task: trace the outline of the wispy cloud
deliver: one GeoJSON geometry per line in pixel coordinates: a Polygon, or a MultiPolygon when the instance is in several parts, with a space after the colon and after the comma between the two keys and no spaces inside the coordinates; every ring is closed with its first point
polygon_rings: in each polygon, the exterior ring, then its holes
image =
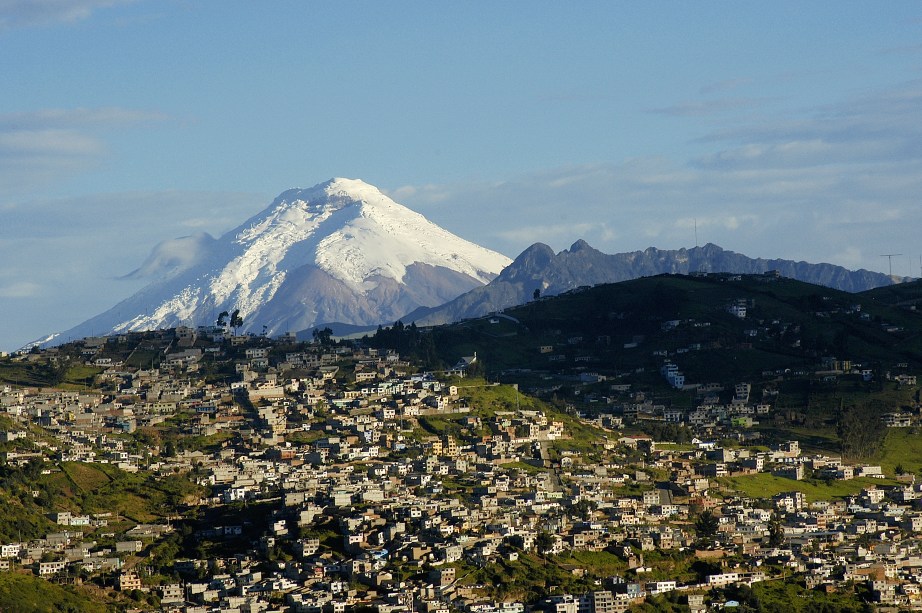
{"type": "Polygon", "coordinates": [[[97,155],[102,151],[103,147],[97,139],[70,130],[48,129],[36,129],[34,130],[14,130],[4,132],[0,131],[0,157],[7,158],[19,157],[24,158],[33,158],[37,156],[74,157],[97,155]]]}
{"type": "Polygon", "coordinates": [[[34,26],[42,26],[60,23],[71,23],[86,19],[98,10],[129,3],[135,0],[0,0],[0,31],[7,29],[34,26]]]}
{"type": "Polygon", "coordinates": [[[167,276],[186,269],[201,260],[208,252],[215,241],[209,233],[201,232],[194,235],[163,241],[156,246],[143,264],[138,268],[124,277],[130,279],[147,279],[167,276]]]}
{"type": "Polygon", "coordinates": [[[754,109],[764,105],[771,100],[767,98],[721,98],[715,99],[690,101],[668,106],[650,109],[650,113],[680,117],[703,117],[733,111],[754,109]]]}
{"type": "Polygon", "coordinates": [[[752,83],[752,80],[748,78],[737,78],[733,79],[728,79],[707,84],[700,88],[699,93],[703,95],[707,95],[717,93],[733,90],[752,83]]]}
{"type": "MultiPolygon", "coordinates": [[[[215,235],[223,234],[268,204],[273,195],[251,193],[170,191],[110,193],[62,199],[9,201],[0,205],[0,313],[24,312],[22,304],[28,304],[29,321],[9,323],[8,339],[16,338],[22,344],[55,330],[68,328],[106,309],[139,289],[147,282],[140,274],[155,275],[179,269],[201,253],[210,241],[204,234],[184,240],[160,242],[166,238],[190,234],[188,221],[206,216],[211,222],[198,227],[215,235]],[[140,266],[137,276],[125,275],[140,266]]],[[[4,346],[8,350],[17,346],[4,346]]]]}
{"type": "Polygon", "coordinates": [[[120,127],[126,125],[166,120],[169,116],[158,111],[131,109],[116,107],[105,107],[101,108],[45,109],[27,112],[17,112],[0,114],[0,130],[18,130],[58,128],[98,127],[120,127]]]}
{"type": "Polygon", "coordinates": [[[889,47],[881,50],[880,53],[886,55],[913,55],[922,53],[922,44],[911,44],[909,45],[904,45],[889,47]]]}
{"type": "MultiPolygon", "coordinates": [[[[406,203],[461,235],[514,257],[532,242],[547,242],[557,250],[580,238],[609,253],[650,247],[675,248],[710,242],[756,257],[778,257],[882,270],[884,265],[875,254],[895,249],[908,253],[918,249],[917,233],[922,223],[922,133],[922,84],[913,82],[885,91],[873,92],[821,107],[781,112],[710,133],[690,144],[700,151],[684,161],[655,157],[547,170],[494,184],[429,186],[428,191],[443,194],[437,203],[406,189],[406,203]]],[[[906,268],[897,274],[916,275],[919,270],[906,268]]]]}
{"type": "Polygon", "coordinates": [[[429,184],[418,186],[407,185],[385,192],[388,196],[397,201],[401,201],[409,198],[430,203],[436,203],[445,199],[448,195],[443,186],[429,184]]]}
{"type": "Polygon", "coordinates": [[[922,127],[917,120],[922,114],[922,82],[912,82],[891,90],[869,94],[833,105],[827,105],[810,110],[805,117],[782,117],[764,119],[759,124],[743,125],[713,132],[698,139],[699,143],[725,144],[731,147],[704,154],[694,161],[694,165],[726,169],[825,166],[834,164],[879,162],[891,164],[922,158],[922,127]]]}
{"type": "Polygon", "coordinates": [[[52,182],[56,182],[77,172],[93,167],[106,153],[106,131],[136,125],[166,120],[168,116],[156,111],[107,107],[103,108],[49,109],[26,112],[0,114],[0,176],[0,181],[6,188],[6,197],[52,182]]]}
{"type": "Polygon", "coordinates": [[[35,296],[41,291],[42,287],[36,283],[25,281],[4,285],[0,284],[0,298],[10,298],[14,299],[31,298],[35,296]]]}

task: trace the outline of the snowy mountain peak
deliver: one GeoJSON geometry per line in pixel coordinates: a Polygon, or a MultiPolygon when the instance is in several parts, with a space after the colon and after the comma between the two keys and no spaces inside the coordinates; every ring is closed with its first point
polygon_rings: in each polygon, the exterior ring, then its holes
{"type": "Polygon", "coordinates": [[[350,198],[354,200],[372,202],[382,198],[386,198],[378,188],[359,179],[339,178],[334,178],[316,187],[323,187],[324,191],[329,195],[350,198]]]}
{"type": "Polygon", "coordinates": [[[378,204],[390,201],[378,188],[359,179],[339,178],[334,178],[309,188],[296,188],[288,190],[279,195],[276,199],[266,210],[267,212],[277,208],[289,208],[293,203],[302,202],[313,209],[330,208],[337,209],[356,204],[378,204]]]}
{"type": "Polygon", "coordinates": [[[316,324],[335,321],[363,325],[391,322],[417,308],[436,306],[491,280],[510,262],[509,258],[459,238],[383,194],[379,189],[358,179],[335,178],[306,189],[290,189],[280,194],[268,207],[219,239],[189,238],[163,242],[141,270],[146,273],[156,268],[168,272],[121,304],[64,334],[65,338],[97,333],[214,323],[220,311],[239,309],[245,321],[244,329],[265,329],[269,334],[306,329],[316,324]]]}
{"type": "Polygon", "coordinates": [[[299,258],[311,256],[319,267],[334,277],[351,284],[366,284],[370,276],[378,275],[402,281],[408,266],[416,262],[446,266],[486,283],[496,275],[510,260],[506,257],[463,240],[430,222],[423,216],[392,200],[375,187],[360,180],[336,178],[307,189],[288,190],[278,197],[272,205],[233,232],[236,243],[247,248],[249,257],[261,260],[259,266],[249,266],[251,270],[279,267],[280,261],[271,261],[297,244],[299,258]]]}

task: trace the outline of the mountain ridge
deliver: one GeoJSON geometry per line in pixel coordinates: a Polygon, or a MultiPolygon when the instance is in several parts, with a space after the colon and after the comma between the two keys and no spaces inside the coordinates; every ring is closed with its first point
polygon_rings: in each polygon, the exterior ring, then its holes
{"type": "Polygon", "coordinates": [[[840,266],[825,263],[817,264],[779,259],[752,258],[720,247],[712,243],[689,249],[663,250],[652,247],[645,250],[606,255],[580,239],[569,248],[555,254],[549,245],[537,242],[526,249],[492,281],[434,309],[421,309],[406,319],[421,325],[435,325],[481,316],[525,303],[533,299],[535,290],[542,296],[555,295],[582,286],[612,283],[661,274],[689,274],[695,272],[723,272],[739,274],[757,274],[774,270],[786,277],[853,293],[892,284],[894,280],[884,274],[865,270],[852,271],[840,266]]]}
{"type": "Polygon", "coordinates": [[[335,178],[308,188],[294,188],[283,191],[266,207],[217,239],[204,232],[163,242],[126,278],[151,280],[149,284],[111,308],[62,333],[32,344],[48,346],[68,339],[137,330],[214,324],[220,312],[239,310],[245,323],[238,331],[274,334],[305,331],[335,321],[347,326],[375,326],[400,320],[430,326],[480,316],[531,301],[536,293],[547,297],[579,287],[668,273],[713,272],[758,273],[774,270],[788,277],[855,293],[894,282],[887,275],[832,265],[748,257],[711,244],[689,249],[663,250],[652,247],[639,251],[607,255],[580,239],[558,254],[544,243],[534,243],[513,260],[456,236],[383,194],[378,188],[356,179],[335,178]]]}

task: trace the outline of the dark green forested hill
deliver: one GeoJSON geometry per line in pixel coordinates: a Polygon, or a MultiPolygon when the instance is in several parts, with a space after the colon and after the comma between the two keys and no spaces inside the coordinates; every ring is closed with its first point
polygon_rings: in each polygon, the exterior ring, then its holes
{"type": "Polygon", "coordinates": [[[611,375],[644,368],[657,370],[665,356],[677,360],[689,378],[732,379],[759,377],[765,370],[815,368],[826,357],[865,363],[874,368],[894,368],[903,363],[910,370],[922,367],[922,314],[899,302],[890,303],[874,293],[852,294],[788,279],[751,275],[709,275],[705,277],[663,275],[578,290],[507,310],[504,314],[431,329],[440,358],[445,364],[476,351],[490,374],[520,368],[561,371],[591,370],[611,375]],[[746,308],[744,319],[727,311],[734,304],[746,308]]]}

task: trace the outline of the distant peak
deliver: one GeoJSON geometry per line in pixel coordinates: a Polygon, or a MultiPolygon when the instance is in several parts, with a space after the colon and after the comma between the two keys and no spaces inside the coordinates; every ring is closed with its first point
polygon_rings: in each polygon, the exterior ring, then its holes
{"type": "Polygon", "coordinates": [[[525,256],[526,257],[534,257],[537,255],[544,257],[554,257],[554,252],[552,248],[546,244],[540,242],[536,242],[524,250],[519,257],[525,256]]]}
{"type": "Polygon", "coordinates": [[[378,188],[359,179],[337,177],[318,184],[310,188],[305,189],[289,190],[298,192],[300,197],[310,200],[319,197],[347,197],[356,200],[362,200],[369,197],[379,197],[383,195],[378,188]]]}
{"type": "Polygon", "coordinates": [[[310,209],[337,209],[359,203],[372,204],[393,202],[376,187],[359,179],[337,177],[307,188],[292,188],[281,193],[266,210],[287,209],[299,202],[306,203],[310,209]]]}
{"type": "Polygon", "coordinates": [[[572,253],[578,252],[584,250],[594,250],[585,240],[579,239],[570,247],[569,251],[572,253]]]}
{"type": "Polygon", "coordinates": [[[554,258],[554,252],[551,247],[543,243],[538,242],[528,247],[516,258],[511,267],[530,266],[544,266],[554,258]]]}
{"type": "Polygon", "coordinates": [[[360,179],[356,179],[336,177],[318,185],[317,188],[322,186],[328,191],[343,191],[347,192],[356,191],[363,191],[369,189],[380,191],[378,188],[360,179]]]}

